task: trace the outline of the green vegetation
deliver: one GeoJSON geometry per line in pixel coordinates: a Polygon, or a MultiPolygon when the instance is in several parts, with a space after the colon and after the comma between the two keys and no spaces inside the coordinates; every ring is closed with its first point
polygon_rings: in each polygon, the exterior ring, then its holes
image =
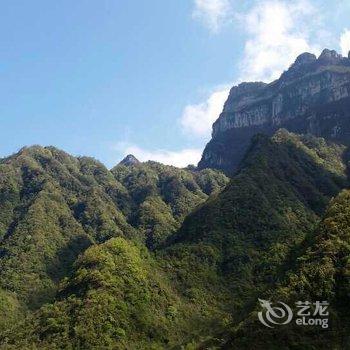
{"type": "Polygon", "coordinates": [[[207,246],[210,251],[215,251],[217,268],[224,277],[227,284],[231,286],[235,307],[239,309],[245,305],[255,301],[263,291],[278,280],[293,259],[294,249],[316,225],[330,198],[335,195],[346,185],[345,168],[342,163],[343,147],[331,146],[327,153],[324,141],[300,137],[281,131],[271,140],[266,137],[260,136],[254,140],[241,170],[219,196],[214,196],[204,205],[188,216],[174,240],[177,244],[171,246],[168,251],[171,257],[172,251],[182,250],[184,245],[207,246]]]}
{"type": "Polygon", "coordinates": [[[177,332],[171,332],[177,327],[183,331],[184,316],[185,310],[145,247],[138,247],[122,238],[113,238],[105,243],[91,247],[77,260],[72,277],[64,281],[57,300],[54,304],[42,307],[35,320],[28,321],[35,326],[34,332],[38,339],[44,340],[39,344],[43,348],[57,349],[126,348],[135,349],[160,348],[177,339],[177,332]]]}
{"type": "MultiPolygon", "coordinates": [[[[308,349],[312,350],[325,349],[348,349],[350,344],[350,324],[349,319],[350,309],[349,305],[350,273],[349,257],[350,253],[350,190],[344,190],[336,198],[332,200],[322,220],[312,233],[305,238],[298,248],[298,255],[292,268],[285,273],[283,280],[272,289],[266,291],[262,297],[272,300],[282,300],[291,306],[297,301],[328,301],[329,305],[330,319],[329,329],[324,330],[316,326],[298,327],[292,324],[278,329],[268,329],[257,322],[257,310],[253,310],[240,325],[232,325],[232,329],[227,333],[222,334],[222,338],[227,339],[221,344],[223,348],[237,348],[242,349],[254,347],[259,349],[263,346],[268,349],[280,349],[282,344],[286,344],[284,349],[308,349]]],[[[212,341],[212,345],[216,342],[212,341]]]]}
{"type": "Polygon", "coordinates": [[[0,238],[0,273],[1,277],[0,286],[19,295],[20,300],[31,308],[35,308],[53,299],[59,281],[70,273],[72,265],[79,254],[92,244],[101,243],[113,237],[123,237],[140,241],[155,241],[149,237],[156,237],[159,242],[177,228],[185,215],[197,205],[205,200],[208,195],[203,192],[194,180],[199,178],[203,186],[214,191],[225,185],[227,178],[218,172],[206,171],[196,174],[187,171],[155,164],[141,165],[134,169],[122,169],[124,166],[117,167],[111,172],[98,162],[90,158],[75,158],[52,147],[46,148],[35,146],[22,149],[19,153],[0,162],[0,238]],[[163,200],[164,192],[159,189],[171,184],[175,193],[163,200]],[[127,187],[115,178],[120,177],[127,187]],[[131,171],[131,175],[126,174],[131,171]]]}
{"type": "Polygon", "coordinates": [[[141,163],[130,166],[119,165],[111,170],[117,180],[127,189],[129,196],[127,215],[129,222],[140,231],[141,231],[146,238],[148,247],[152,249],[162,244],[166,239],[169,236],[177,230],[186,216],[196,207],[207,199],[209,195],[213,194],[219,191],[227,184],[228,178],[220,172],[208,169],[198,172],[186,170],[164,165],[154,162],[149,162],[145,163],[141,163]]]}
{"type": "Polygon", "coordinates": [[[349,284],[350,192],[342,189],[347,187],[345,148],[310,136],[300,136],[281,130],[271,137],[255,136],[238,173],[230,181],[222,173],[211,170],[180,169],[151,162],[117,166],[109,172],[101,163],[89,158],[74,158],[54,148],[31,147],[0,161],[0,308],[4,317],[0,317],[0,343],[4,349],[236,349],[281,349],[287,343],[290,349],[346,348],[349,325],[349,284]],[[327,300],[332,304],[332,333],[320,336],[316,329],[301,330],[288,326],[267,332],[256,318],[258,297],[293,303],[296,299],[327,300]]]}

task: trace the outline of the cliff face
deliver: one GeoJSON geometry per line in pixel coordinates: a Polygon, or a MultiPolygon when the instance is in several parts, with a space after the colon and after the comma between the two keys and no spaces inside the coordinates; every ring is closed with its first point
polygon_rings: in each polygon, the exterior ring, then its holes
{"type": "Polygon", "coordinates": [[[211,167],[221,169],[227,172],[234,172],[249,146],[252,136],[258,133],[272,135],[278,128],[285,128],[290,131],[300,133],[308,133],[346,144],[350,144],[350,58],[346,58],[326,48],[318,58],[310,53],[302,53],[291,67],[281,75],[279,79],[269,84],[259,82],[251,83],[243,83],[232,88],[220,116],[213,126],[212,139],[205,148],[202,158],[199,164],[199,168],[211,167]]]}

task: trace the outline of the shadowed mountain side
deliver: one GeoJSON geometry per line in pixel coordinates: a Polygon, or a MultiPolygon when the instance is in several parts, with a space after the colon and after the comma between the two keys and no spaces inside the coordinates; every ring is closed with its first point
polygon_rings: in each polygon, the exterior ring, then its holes
{"type": "MultiPolygon", "coordinates": [[[[242,317],[241,312],[257,299],[265,290],[278,282],[295,257],[294,248],[313,230],[331,198],[347,185],[345,165],[342,158],[346,148],[311,136],[298,136],[281,129],[270,139],[264,135],[255,137],[238,173],[230,182],[222,192],[210,199],[187,217],[178,233],[169,240],[165,253],[168,264],[196,253],[200,261],[210,261],[219,275],[224,277],[226,286],[232,290],[232,300],[236,310],[234,317],[242,317]]],[[[195,270],[201,268],[194,264],[186,267],[194,274],[189,273],[195,281],[195,270]]],[[[184,286],[190,284],[185,278],[179,280],[184,286]]]]}
{"type": "Polygon", "coordinates": [[[260,298],[273,301],[282,301],[293,307],[297,301],[327,301],[329,305],[328,311],[328,328],[321,328],[321,326],[296,326],[293,320],[290,324],[270,329],[264,326],[258,321],[257,313],[260,309],[256,305],[248,316],[239,324],[233,325],[214,339],[202,345],[204,349],[213,346],[222,349],[249,349],[253,348],[262,349],[308,349],[312,350],[325,349],[350,349],[349,299],[350,283],[349,245],[350,241],[350,190],[344,190],[336,198],[332,200],[321,222],[316,228],[300,245],[295,265],[290,270],[286,272],[281,282],[274,288],[266,291],[260,298]]]}

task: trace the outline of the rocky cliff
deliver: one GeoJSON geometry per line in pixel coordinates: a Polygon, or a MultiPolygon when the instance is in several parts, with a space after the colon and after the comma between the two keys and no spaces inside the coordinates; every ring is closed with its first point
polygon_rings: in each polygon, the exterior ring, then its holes
{"type": "Polygon", "coordinates": [[[304,53],[300,55],[288,70],[283,73],[279,79],[269,84],[259,82],[243,83],[232,88],[221,114],[213,126],[212,140],[207,144],[198,168],[218,168],[230,173],[235,171],[249,146],[251,138],[258,133],[272,135],[278,128],[285,128],[290,131],[300,133],[308,133],[346,144],[350,144],[350,56],[346,58],[334,51],[325,49],[318,58],[314,54],[304,53]]]}

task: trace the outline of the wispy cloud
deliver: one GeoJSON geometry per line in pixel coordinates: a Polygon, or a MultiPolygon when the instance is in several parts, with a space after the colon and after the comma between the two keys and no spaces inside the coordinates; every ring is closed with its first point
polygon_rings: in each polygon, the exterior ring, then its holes
{"type": "Polygon", "coordinates": [[[138,145],[121,142],[114,146],[113,145],[113,149],[119,152],[124,156],[132,154],[141,161],[146,161],[151,160],[159,162],[164,164],[171,165],[182,168],[190,164],[197,164],[201,157],[202,149],[190,148],[182,149],[178,151],[172,151],[160,149],[154,150],[148,150],[138,146],[138,145]]]}
{"type": "Polygon", "coordinates": [[[310,43],[310,35],[318,26],[319,14],[316,8],[307,0],[298,0],[293,2],[277,0],[269,0],[258,2],[246,13],[240,15],[240,19],[248,37],[245,45],[243,58],[240,67],[240,80],[249,81],[259,80],[266,81],[271,81],[277,78],[293,61],[299,54],[306,51],[318,53],[320,50],[319,46],[310,43]]]}
{"type": "Polygon", "coordinates": [[[195,0],[194,3],[193,18],[201,20],[212,32],[217,32],[221,26],[229,16],[231,11],[231,8],[229,0],[195,0]]]}
{"type": "MultiPolygon", "coordinates": [[[[299,54],[306,51],[320,53],[321,46],[311,41],[310,37],[320,39],[320,15],[318,11],[309,0],[297,0],[292,2],[284,0],[275,0],[253,1],[251,6],[244,12],[234,12],[230,0],[194,0],[195,9],[194,16],[203,20],[212,31],[217,31],[222,23],[228,20],[239,22],[242,33],[246,38],[242,58],[238,64],[237,81],[264,81],[269,82],[279,77],[283,70],[287,69],[299,54]],[[316,31],[319,35],[313,35],[316,31]]],[[[229,86],[215,88],[203,102],[186,106],[183,111],[180,121],[183,131],[187,135],[205,140],[209,137],[213,122],[219,117],[229,92],[229,86]]]]}
{"type": "Polygon", "coordinates": [[[343,57],[344,56],[348,56],[348,54],[350,50],[350,31],[349,29],[345,29],[341,36],[340,41],[340,45],[343,57]]]}
{"type": "Polygon", "coordinates": [[[183,130],[187,135],[197,137],[202,137],[206,138],[210,136],[212,124],[217,119],[219,115],[222,111],[224,103],[228,96],[230,86],[224,86],[216,89],[208,96],[207,100],[201,103],[189,105],[185,107],[182,115],[180,121],[183,130]]]}
{"type": "Polygon", "coordinates": [[[194,9],[193,16],[202,20],[211,31],[217,32],[222,24],[229,22],[239,24],[241,35],[246,37],[242,58],[239,64],[237,81],[271,81],[277,78],[286,69],[300,53],[307,51],[318,54],[325,43],[334,43],[328,31],[321,27],[322,15],[318,7],[314,6],[312,0],[256,0],[250,1],[243,12],[237,10],[239,6],[233,0],[194,0],[194,9]]]}

